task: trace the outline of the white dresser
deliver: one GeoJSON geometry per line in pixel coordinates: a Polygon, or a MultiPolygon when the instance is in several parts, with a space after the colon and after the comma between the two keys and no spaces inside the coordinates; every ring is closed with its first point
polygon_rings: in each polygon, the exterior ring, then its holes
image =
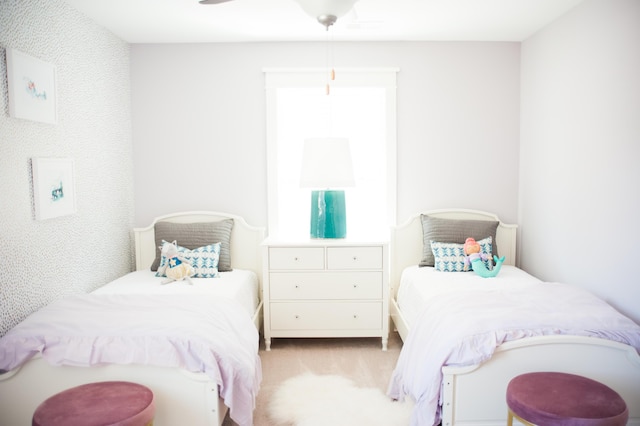
{"type": "Polygon", "coordinates": [[[267,239],[263,244],[264,263],[263,288],[264,316],[264,334],[266,350],[270,350],[271,339],[275,337],[381,337],[383,350],[387,349],[389,325],[388,244],[383,242],[358,242],[346,240],[310,240],[302,242],[287,242],[267,239]]]}

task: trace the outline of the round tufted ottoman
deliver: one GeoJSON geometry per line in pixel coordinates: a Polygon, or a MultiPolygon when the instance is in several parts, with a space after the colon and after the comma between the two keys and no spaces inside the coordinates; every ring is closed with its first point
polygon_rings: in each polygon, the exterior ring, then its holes
{"type": "Polygon", "coordinates": [[[608,426],[625,425],[629,415],[625,401],[615,391],[603,384],[591,379],[571,374],[552,372],[536,372],[519,375],[510,381],[507,388],[508,425],[512,425],[514,416],[526,424],[547,425],[583,426],[608,426]]]}
{"type": "Polygon", "coordinates": [[[152,425],[155,411],[153,394],[151,390],[139,384],[121,381],[109,381],[82,385],[63,391],[48,398],[38,406],[33,416],[32,426],[145,426],[152,425]]]}

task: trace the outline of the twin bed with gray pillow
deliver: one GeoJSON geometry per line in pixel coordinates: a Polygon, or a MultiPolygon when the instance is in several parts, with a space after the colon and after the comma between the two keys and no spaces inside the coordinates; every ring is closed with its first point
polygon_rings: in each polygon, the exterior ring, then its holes
{"type": "Polygon", "coordinates": [[[0,424],[30,424],[32,414],[39,403],[57,392],[80,384],[108,380],[132,381],[146,385],[154,392],[156,410],[155,425],[198,424],[221,425],[227,412],[237,424],[250,426],[262,375],[258,352],[262,310],[260,287],[262,274],[260,246],[265,236],[264,229],[250,226],[239,216],[215,212],[185,212],[158,217],[147,227],[134,229],[136,270],[88,294],[67,297],[46,306],[10,331],[0,339],[0,385],[0,424]],[[206,266],[216,270],[215,278],[192,278],[191,283],[179,280],[162,285],[163,277],[156,276],[161,257],[158,246],[164,241],[177,243],[184,251],[198,252],[199,248],[220,244],[220,249],[206,266]]]}
{"type": "Polygon", "coordinates": [[[640,327],[602,300],[577,286],[545,282],[516,267],[516,225],[503,224],[495,214],[471,210],[449,209],[419,213],[402,225],[392,229],[390,239],[390,279],[392,287],[391,317],[403,341],[403,348],[389,385],[389,396],[395,399],[411,398],[415,403],[411,425],[496,425],[505,423],[507,416],[505,397],[507,383],[516,375],[530,371],[562,371],[583,375],[607,384],[625,398],[630,414],[630,423],[640,424],[640,396],[637,385],[640,381],[640,327]],[[485,278],[465,269],[463,244],[468,237],[492,242],[484,249],[487,255],[505,256],[505,262],[496,277],[485,278]],[[433,250],[434,246],[446,246],[446,250],[433,250]]]}

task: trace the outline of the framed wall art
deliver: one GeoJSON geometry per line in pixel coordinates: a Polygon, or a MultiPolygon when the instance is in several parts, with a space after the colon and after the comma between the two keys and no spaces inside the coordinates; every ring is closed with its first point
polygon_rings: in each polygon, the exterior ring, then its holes
{"type": "Polygon", "coordinates": [[[75,182],[74,171],[74,163],[73,159],[63,158],[32,158],[32,165],[33,189],[36,220],[43,220],[75,213],[76,209],[75,182]]]}
{"type": "Polygon", "coordinates": [[[14,49],[6,49],[9,107],[9,112],[11,117],[53,124],[57,122],[56,109],[56,87],[55,66],[39,59],[14,49]]]}

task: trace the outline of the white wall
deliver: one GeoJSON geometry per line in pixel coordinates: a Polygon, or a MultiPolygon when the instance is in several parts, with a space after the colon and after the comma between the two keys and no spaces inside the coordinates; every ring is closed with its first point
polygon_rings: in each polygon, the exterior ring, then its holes
{"type": "MultiPolygon", "coordinates": [[[[254,225],[267,226],[264,67],[325,67],[326,45],[322,43],[240,43],[233,44],[133,45],[131,54],[133,127],[135,173],[136,225],[145,226],[153,217],[177,210],[210,209],[240,214],[254,225]]],[[[397,220],[402,222],[412,215],[426,209],[453,207],[482,209],[496,212],[507,222],[517,221],[520,43],[429,42],[363,43],[333,43],[334,67],[399,67],[397,97],[398,131],[398,169],[397,220]]]]}
{"type": "MultiPolygon", "coordinates": [[[[255,225],[266,225],[265,117],[263,67],[324,67],[325,45],[321,43],[167,45],[132,45],[129,80],[129,46],[59,1],[9,0],[0,2],[0,96],[4,111],[0,116],[0,205],[2,232],[0,275],[0,335],[34,309],[63,294],[87,291],[131,269],[129,230],[133,224],[132,157],[135,164],[135,225],[146,225],[152,217],[176,210],[211,209],[240,213],[255,225]],[[59,123],[54,126],[9,118],[4,51],[10,46],[57,65],[59,123]],[[78,214],[42,222],[34,221],[31,189],[30,159],[36,156],[68,156],[76,159],[78,214]],[[131,155],[131,124],[135,149],[131,155]]],[[[424,209],[455,206],[496,211],[505,221],[520,223],[521,266],[544,279],[571,282],[589,288],[640,323],[640,281],[634,267],[635,241],[640,239],[638,213],[640,206],[640,78],[640,3],[636,0],[589,0],[522,44],[514,43],[335,43],[335,66],[398,66],[398,222],[424,209]]]]}
{"type": "Polygon", "coordinates": [[[522,90],[519,224],[521,231],[521,267],[543,279],[577,284],[594,292],[640,323],[640,276],[635,263],[640,239],[640,100],[640,0],[588,0],[522,44],[522,90]]]}
{"type": "Polygon", "coordinates": [[[64,295],[89,291],[131,270],[132,258],[130,231],[133,220],[133,190],[129,62],[129,46],[70,7],[63,1],[1,0],[0,6],[0,172],[0,335],[38,308],[64,295]],[[5,50],[13,48],[55,65],[57,80],[56,88],[58,124],[52,125],[9,117],[5,50]],[[41,221],[34,220],[31,167],[33,157],[69,157],[75,160],[77,214],[41,221]]]}

